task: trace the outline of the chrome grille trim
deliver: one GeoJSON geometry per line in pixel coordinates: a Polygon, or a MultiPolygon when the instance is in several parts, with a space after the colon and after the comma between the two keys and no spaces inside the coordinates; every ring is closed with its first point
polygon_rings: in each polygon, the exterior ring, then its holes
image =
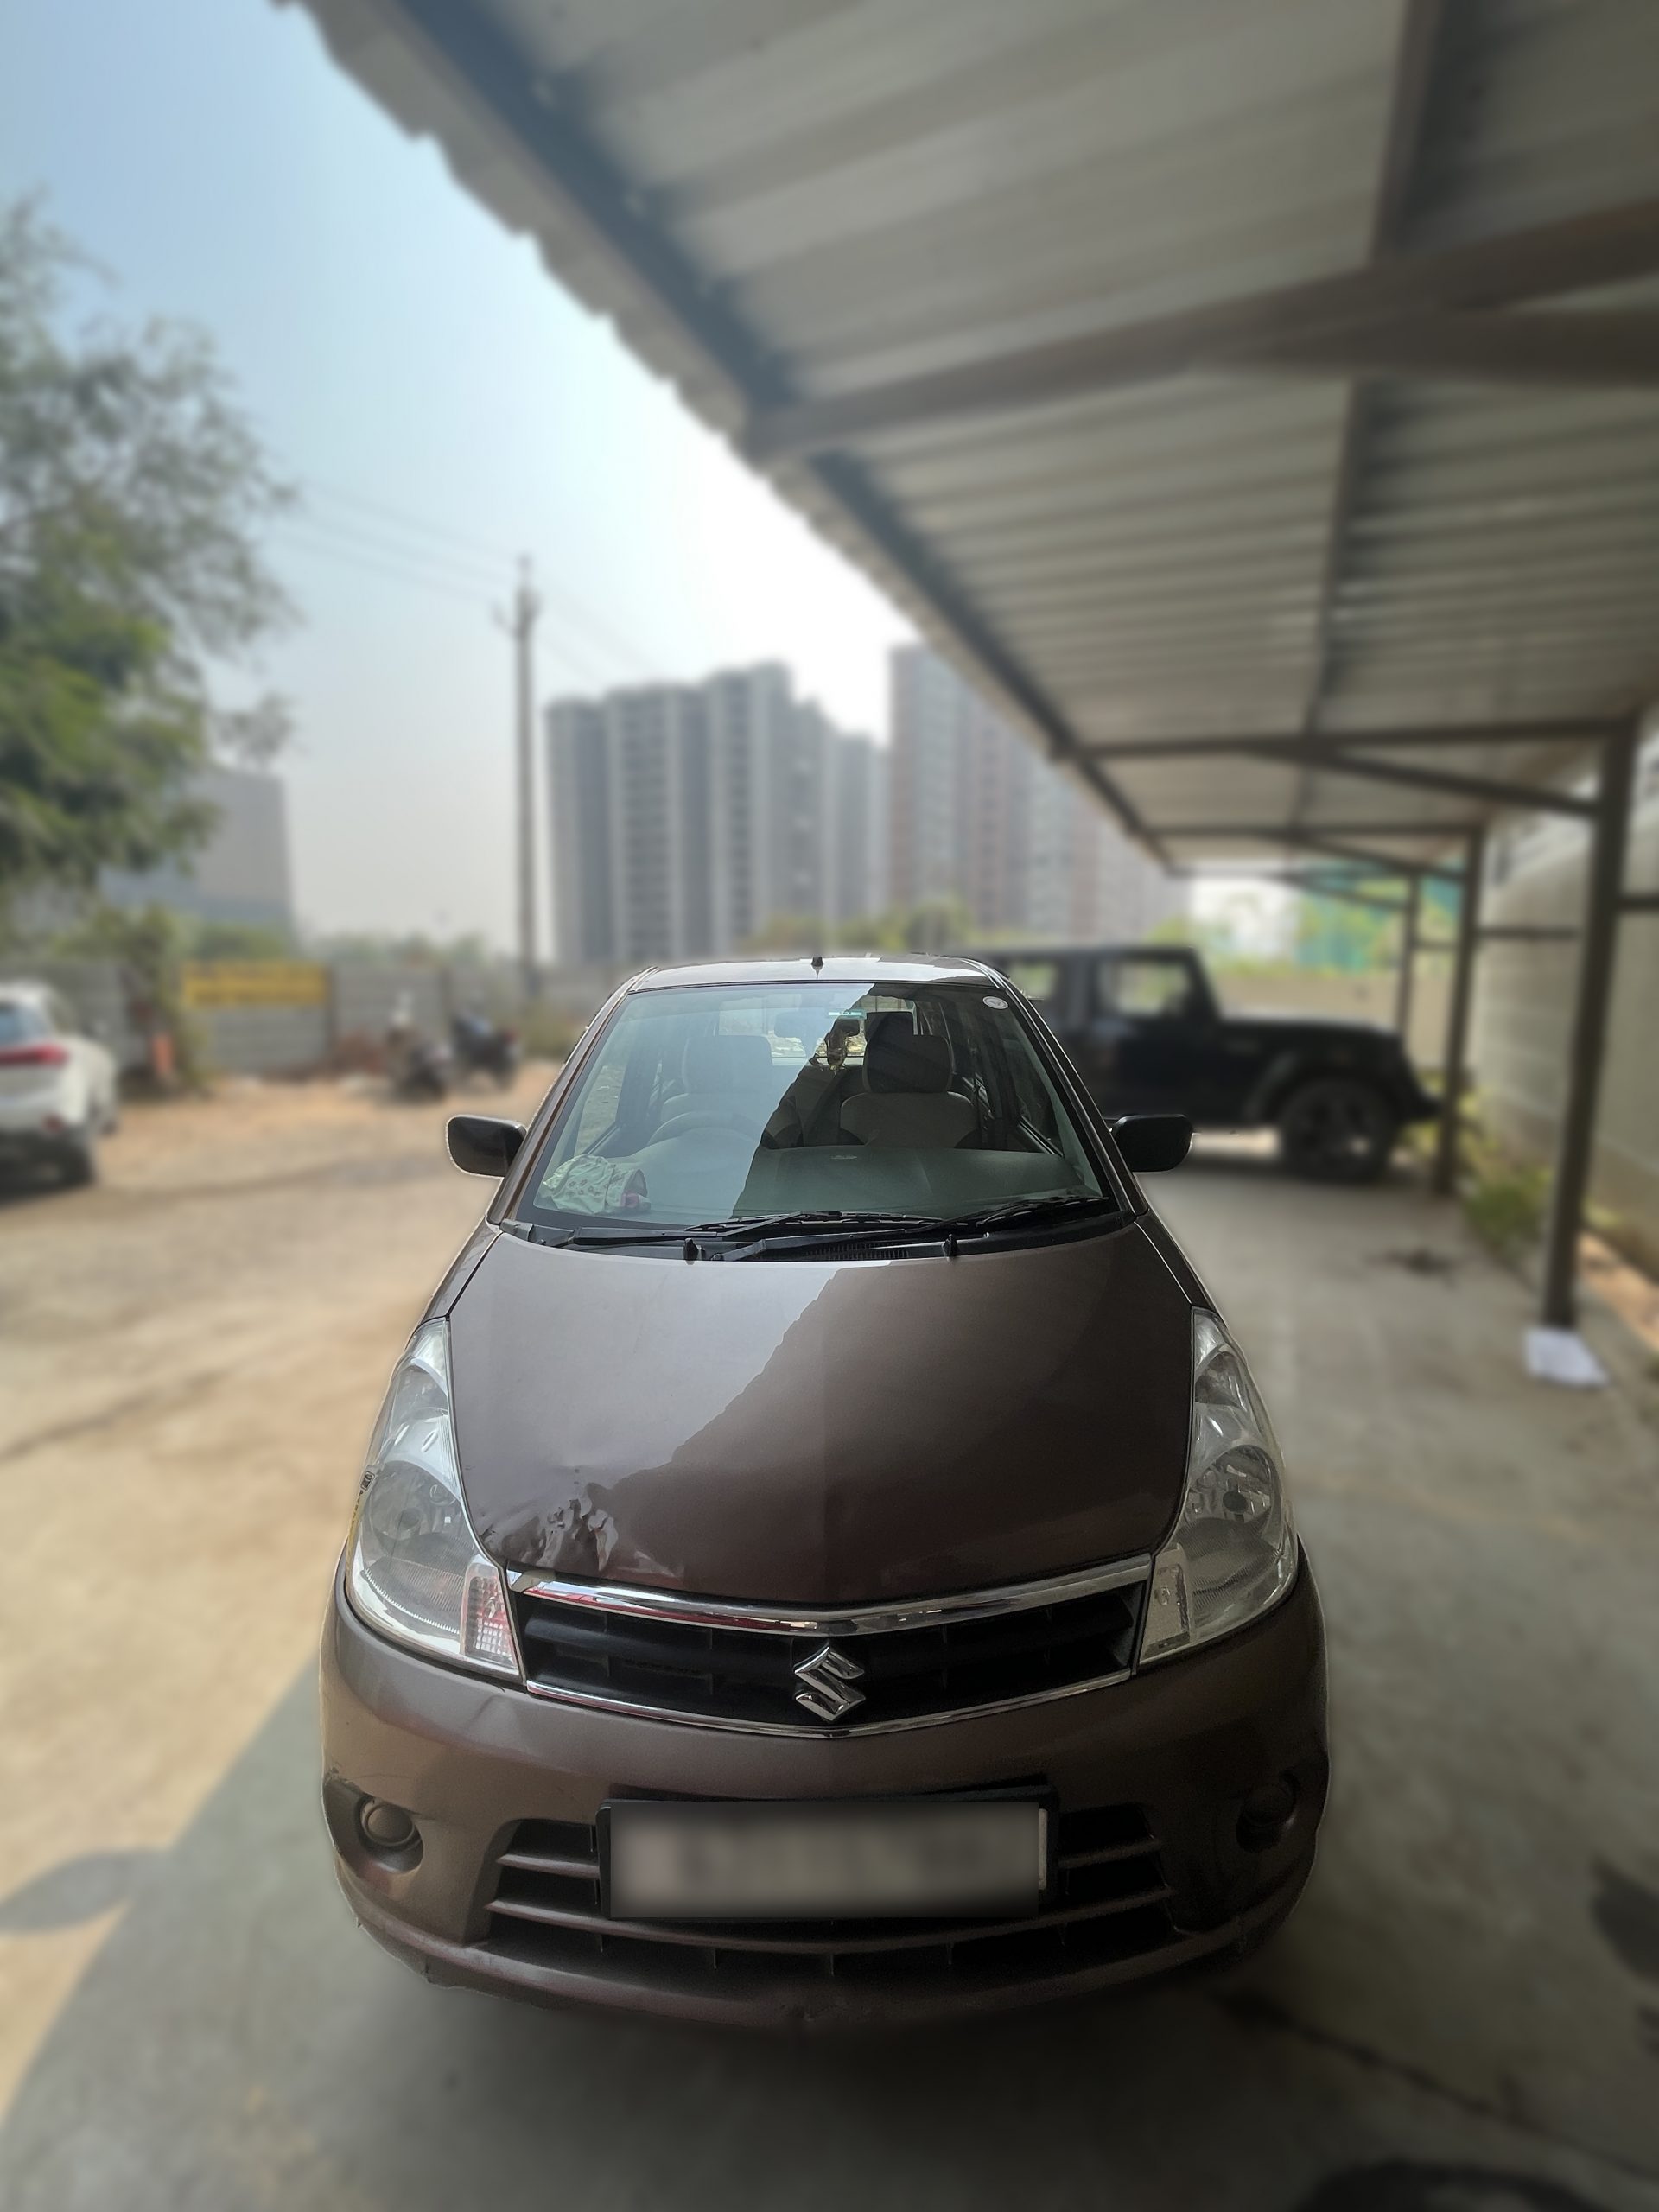
{"type": "Polygon", "coordinates": [[[873,1736],[982,1718],[1112,1688],[1131,1678],[1132,1669],[1127,1668],[1111,1674],[998,1700],[893,1719],[844,1724],[796,1724],[746,1719],[616,1697],[567,1686],[553,1687],[528,1679],[524,1686],[533,1697],[612,1713],[731,1732],[822,1741],[873,1736]]]}
{"type": "MultiPolygon", "coordinates": [[[[1064,1574],[973,1591],[823,1612],[709,1599],[630,1586],[568,1580],[531,1570],[507,1569],[509,1585],[516,1595],[676,1621],[683,1624],[772,1634],[820,1635],[832,1638],[898,1632],[1002,1615],[1063,1602],[1144,1582],[1151,1575],[1151,1555],[1144,1554],[1064,1574]]],[[[821,1736],[823,1728],[804,1732],[821,1736]]]]}

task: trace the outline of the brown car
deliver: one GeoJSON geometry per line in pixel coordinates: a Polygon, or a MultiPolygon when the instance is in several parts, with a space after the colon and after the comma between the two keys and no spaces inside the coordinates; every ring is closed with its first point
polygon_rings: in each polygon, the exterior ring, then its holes
{"type": "Polygon", "coordinates": [[[398,1363],[375,1433],[323,1639],[324,1804],[346,1896],[367,1929],[435,1980],[747,2023],[924,2018],[1091,1989],[1254,1945],[1284,1919],[1308,1875],[1325,1792],[1323,1633],[1313,1581],[1292,1528],[1272,1428],[1241,1355],[1131,1172],[1178,1164],[1190,1133],[1179,1116],[1103,1121],[1034,1010],[995,971],[966,958],[837,958],[685,967],[638,976],[596,1016],[531,1129],[477,1116],[451,1121],[452,1156],[502,1185],[398,1363]]]}

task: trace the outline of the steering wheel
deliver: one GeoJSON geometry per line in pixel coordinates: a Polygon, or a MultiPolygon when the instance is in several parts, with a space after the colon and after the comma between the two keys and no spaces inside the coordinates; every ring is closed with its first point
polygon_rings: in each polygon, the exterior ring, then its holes
{"type": "Polygon", "coordinates": [[[691,1109],[671,1116],[653,1132],[651,1141],[654,1143],[699,1131],[718,1131],[757,1139],[763,1135],[762,1124],[734,1110],[691,1109]]]}

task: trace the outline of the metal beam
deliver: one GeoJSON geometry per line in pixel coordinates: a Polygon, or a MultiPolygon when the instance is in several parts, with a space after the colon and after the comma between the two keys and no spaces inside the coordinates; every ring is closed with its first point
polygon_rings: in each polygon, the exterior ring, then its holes
{"type": "Polygon", "coordinates": [[[1626,893],[1620,899],[1620,911],[1625,914],[1659,913],[1659,891],[1626,893]]]}
{"type": "Polygon", "coordinates": [[[1572,721],[1560,718],[1474,725],[1395,726],[1375,729],[1335,730],[1316,737],[1272,733],[1179,735],[1089,743],[1084,749],[1091,757],[1106,761],[1196,758],[1251,753],[1266,746],[1286,754],[1301,751],[1319,759],[1331,746],[1359,746],[1369,753],[1381,749],[1548,743],[1563,747],[1618,735],[1629,726],[1627,714],[1572,721]]]}
{"type": "Polygon", "coordinates": [[[1443,1066],[1441,1108],[1431,1182],[1435,1192],[1448,1195],[1455,1190],[1459,1160],[1462,1096],[1466,1084],[1468,1034],[1472,999],[1474,959],[1478,941],[1484,834],[1478,827],[1469,835],[1465,849],[1443,1066]]]}
{"type": "MultiPolygon", "coordinates": [[[[646,213],[641,200],[590,139],[579,116],[560,106],[556,87],[532,79],[517,47],[479,10],[456,8],[450,0],[378,0],[378,11],[420,51],[427,69],[449,95],[505,138],[612,283],[652,302],[687,370],[719,394],[711,413],[735,425],[787,407],[793,394],[776,359],[646,213]]],[[[1105,767],[1078,759],[1077,738],[1062,712],[998,639],[933,557],[908,531],[852,461],[828,456],[804,466],[810,505],[827,508],[876,571],[929,624],[994,700],[1040,739],[1052,757],[1071,759],[1128,834],[1161,859],[1166,855],[1105,767]]],[[[330,39],[342,64],[351,69],[353,57],[330,39]]],[[[316,18],[327,36],[331,17],[320,10],[316,18]]]]}
{"type": "Polygon", "coordinates": [[[1433,317],[1301,340],[1262,352],[1244,365],[1254,371],[1319,375],[1380,376],[1577,389],[1647,389],[1659,383],[1659,317],[1649,312],[1516,313],[1433,317]]]}
{"type": "Polygon", "coordinates": [[[1638,731],[1633,722],[1623,741],[1610,741],[1603,750],[1587,880],[1580,972],[1567,1070],[1567,1082],[1547,1229],[1540,1313],[1544,1325],[1568,1329],[1574,1325],[1577,1251],[1592,1162],[1618,938],[1638,731]]]}
{"type": "MultiPolygon", "coordinates": [[[[1315,834],[1334,837],[1361,836],[1407,838],[1444,844],[1467,837],[1478,824],[1464,818],[1444,822],[1345,821],[1315,825],[1315,830],[1304,831],[1279,821],[1267,823],[1160,821],[1156,824],[1157,835],[1168,841],[1189,838],[1207,841],[1233,837],[1250,841],[1297,843],[1315,834]]],[[[1382,864],[1403,874],[1413,871],[1443,874],[1450,872],[1428,863],[1389,856],[1382,864]]]]}
{"type": "Polygon", "coordinates": [[[1468,776],[1446,770],[1373,759],[1350,752],[1335,740],[1326,740],[1322,748],[1299,747],[1290,750],[1269,744],[1253,748],[1253,756],[1270,761],[1295,760],[1309,772],[1344,775],[1483,801],[1495,807],[1588,817],[1594,812],[1594,801],[1541,787],[1498,779],[1468,776]]]}
{"type": "Polygon", "coordinates": [[[1539,943],[1574,941],[1583,934],[1580,925],[1516,924],[1484,924],[1478,932],[1482,942],[1503,942],[1539,943]]]}
{"type": "Polygon", "coordinates": [[[1414,875],[1409,882],[1402,928],[1398,962],[1395,1016],[1395,1028],[1403,1040],[1408,1033],[1414,978],[1414,963],[1421,914],[1421,880],[1414,875]]]}
{"type": "Polygon", "coordinates": [[[1408,906],[1406,899],[1391,898],[1356,890],[1346,885],[1335,885],[1311,878],[1303,878],[1294,886],[1304,898],[1325,899],[1402,916],[1408,906]]]}
{"type": "Polygon", "coordinates": [[[1304,849],[1325,854],[1373,874],[1400,874],[1402,868],[1389,855],[1343,839],[1323,834],[1318,830],[1293,829],[1285,832],[1286,841],[1304,849]]]}
{"type": "MultiPolygon", "coordinates": [[[[1380,170],[1372,204],[1365,262],[1375,270],[1393,256],[1404,229],[1433,86],[1434,61],[1447,12],[1448,0],[1405,0],[1395,58],[1380,170]]],[[[1351,384],[1344,397],[1318,595],[1317,638],[1302,728],[1312,731],[1317,722],[1334,652],[1334,619],[1350,518],[1357,500],[1360,465],[1366,425],[1365,394],[1360,385],[1351,384]]]]}
{"type": "MultiPolygon", "coordinates": [[[[1641,278],[1659,268],[1659,200],[1649,199],[1432,252],[1393,257],[1361,269],[823,398],[756,407],[743,442],[750,458],[765,463],[834,450],[883,432],[1042,404],[1202,370],[1244,366],[1297,344],[1330,342],[1340,337],[1641,278]]],[[[400,0],[402,4],[430,6],[434,0],[400,0]]]]}

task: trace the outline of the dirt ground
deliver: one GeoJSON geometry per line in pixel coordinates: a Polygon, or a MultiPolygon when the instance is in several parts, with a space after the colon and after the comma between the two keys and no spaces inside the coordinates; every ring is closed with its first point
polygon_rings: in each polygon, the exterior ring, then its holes
{"type": "MultiPolygon", "coordinates": [[[[326,1586],[384,1379],[439,1274],[481,1211],[490,1186],[455,1172],[442,1149],[445,1106],[391,1104],[375,1084],[288,1085],[235,1082],[209,1098],[128,1109],[92,1190],[9,1192],[0,1202],[0,1474],[8,1533],[1,1612],[0,1727],[8,1782],[0,1791],[0,1900],[36,1897],[14,1934],[0,1903],[0,2107],[57,2007],[106,1932],[134,1865],[176,1835],[314,1649],[326,1586]],[[108,1910],[54,1929],[52,1899],[32,1888],[54,1868],[94,1855],[107,1859],[108,1910]]],[[[546,1066],[524,1071],[509,1110],[528,1112],[551,1078],[546,1066]]],[[[493,1111],[500,1093],[468,1101],[493,1111]]]]}

